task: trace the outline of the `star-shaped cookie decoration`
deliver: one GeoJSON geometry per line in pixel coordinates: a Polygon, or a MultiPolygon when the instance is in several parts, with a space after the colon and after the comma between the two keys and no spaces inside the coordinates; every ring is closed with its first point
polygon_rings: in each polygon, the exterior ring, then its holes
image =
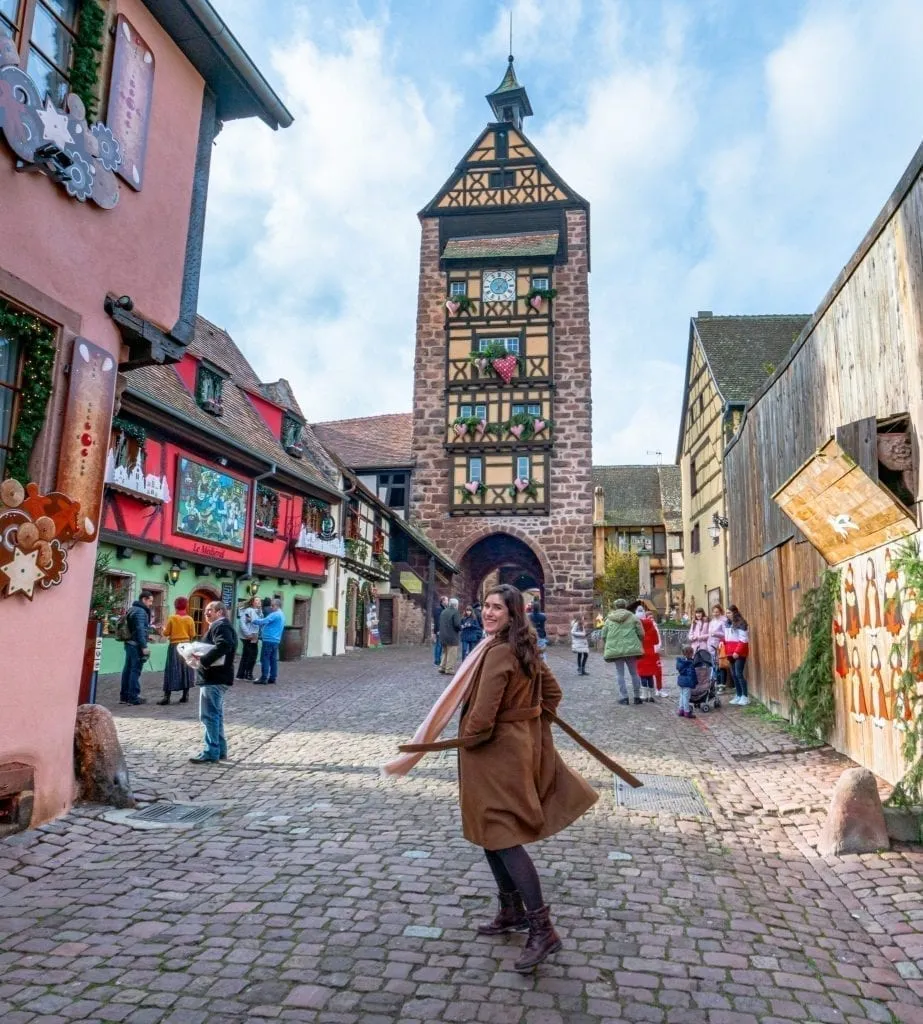
{"type": "Polygon", "coordinates": [[[72,144],[74,140],[68,129],[68,116],[56,110],[47,97],[44,110],[37,111],[38,117],[42,120],[44,128],[44,139],[53,143],[63,150],[68,143],[72,144]]]}
{"type": "Polygon", "coordinates": [[[13,559],[2,568],[2,575],[6,576],[9,581],[7,591],[8,597],[18,592],[22,593],[31,600],[33,596],[34,587],[44,576],[44,571],[37,566],[38,551],[24,552],[17,548],[14,552],[13,559]]]}

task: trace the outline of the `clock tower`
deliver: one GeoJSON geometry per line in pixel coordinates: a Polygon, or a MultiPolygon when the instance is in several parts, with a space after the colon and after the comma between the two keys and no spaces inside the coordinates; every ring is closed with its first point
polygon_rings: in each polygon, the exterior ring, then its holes
{"type": "Polygon", "coordinates": [[[462,568],[459,597],[472,601],[487,583],[508,582],[541,598],[547,612],[549,635],[566,636],[574,613],[590,614],[593,604],[590,345],[588,311],[589,205],[561,179],[523,132],[523,120],[533,113],[526,91],[517,81],[512,55],[500,86],[487,96],[493,116],[442,188],[420,214],[422,229],[416,343],[413,430],[414,471],[411,515],[462,568]]]}

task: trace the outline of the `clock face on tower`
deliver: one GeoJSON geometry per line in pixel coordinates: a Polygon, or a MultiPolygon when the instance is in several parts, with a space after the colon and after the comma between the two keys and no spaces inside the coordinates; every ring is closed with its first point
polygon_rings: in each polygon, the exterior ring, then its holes
{"type": "Polygon", "coordinates": [[[516,298],[516,276],[514,270],[492,270],[483,272],[483,293],[485,301],[494,301],[513,302],[516,298]]]}

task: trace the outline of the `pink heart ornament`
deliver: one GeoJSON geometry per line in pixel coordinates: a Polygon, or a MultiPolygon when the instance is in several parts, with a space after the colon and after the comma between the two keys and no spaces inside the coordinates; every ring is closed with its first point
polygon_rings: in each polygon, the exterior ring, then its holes
{"type": "Polygon", "coordinates": [[[468,427],[464,424],[454,424],[454,429],[457,437],[463,437],[467,432],[468,427]]]}
{"type": "Polygon", "coordinates": [[[478,481],[470,481],[464,484],[464,488],[468,493],[473,495],[477,493],[480,485],[478,481]]]}
{"type": "Polygon", "coordinates": [[[460,303],[459,303],[450,299],[445,302],[445,307],[451,316],[455,317],[458,313],[460,308],[460,303]]]}
{"type": "Polygon", "coordinates": [[[520,493],[524,492],[529,486],[529,480],[521,478],[516,478],[514,481],[514,485],[517,491],[520,493]]]}
{"type": "Polygon", "coordinates": [[[541,432],[546,426],[546,421],[539,419],[535,419],[533,425],[534,432],[537,433],[541,432]]]}
{"type": "Polygon", "coordinates": [[[520,439],[524,431],[525,427],[521,424],[517,424],[510,428],[510,433],[518,439],[520,439]]]}
{"type": "Polygon", "coordinates": [[[543,301],[543,297],[539,295],[534,295],[529,301],[530,306],[535,310],[538,311],[541,309],[543,301]]]}
{"type": "Polygon", "coordinates": [[[475,361],[475,364],[480,372],[483,373],[486,369],[488,365],[488,360],[485,358],[480,358],[475,361]]]}

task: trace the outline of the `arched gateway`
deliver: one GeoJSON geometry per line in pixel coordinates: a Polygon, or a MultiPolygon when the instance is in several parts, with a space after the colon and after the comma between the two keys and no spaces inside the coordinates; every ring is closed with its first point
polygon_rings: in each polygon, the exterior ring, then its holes
{"type": "Polygon", "coordinates": [[[544,601],[550,635],[565,635],[572,615],[592,609],[592,514],[590,366],[587,275],[589,265],[588,204],[559,177],[522,131],[523,119],[533,113],[526,92],[517,82],[512,57],[500,87],[487,97],[494,115],[441,190],[421,212],[422,235],[415,369],[412,513],[442,550],[453,552],[463,571],[458,594],[471,600],[485,581],[501,580],[538,593],[544,601]]]}

